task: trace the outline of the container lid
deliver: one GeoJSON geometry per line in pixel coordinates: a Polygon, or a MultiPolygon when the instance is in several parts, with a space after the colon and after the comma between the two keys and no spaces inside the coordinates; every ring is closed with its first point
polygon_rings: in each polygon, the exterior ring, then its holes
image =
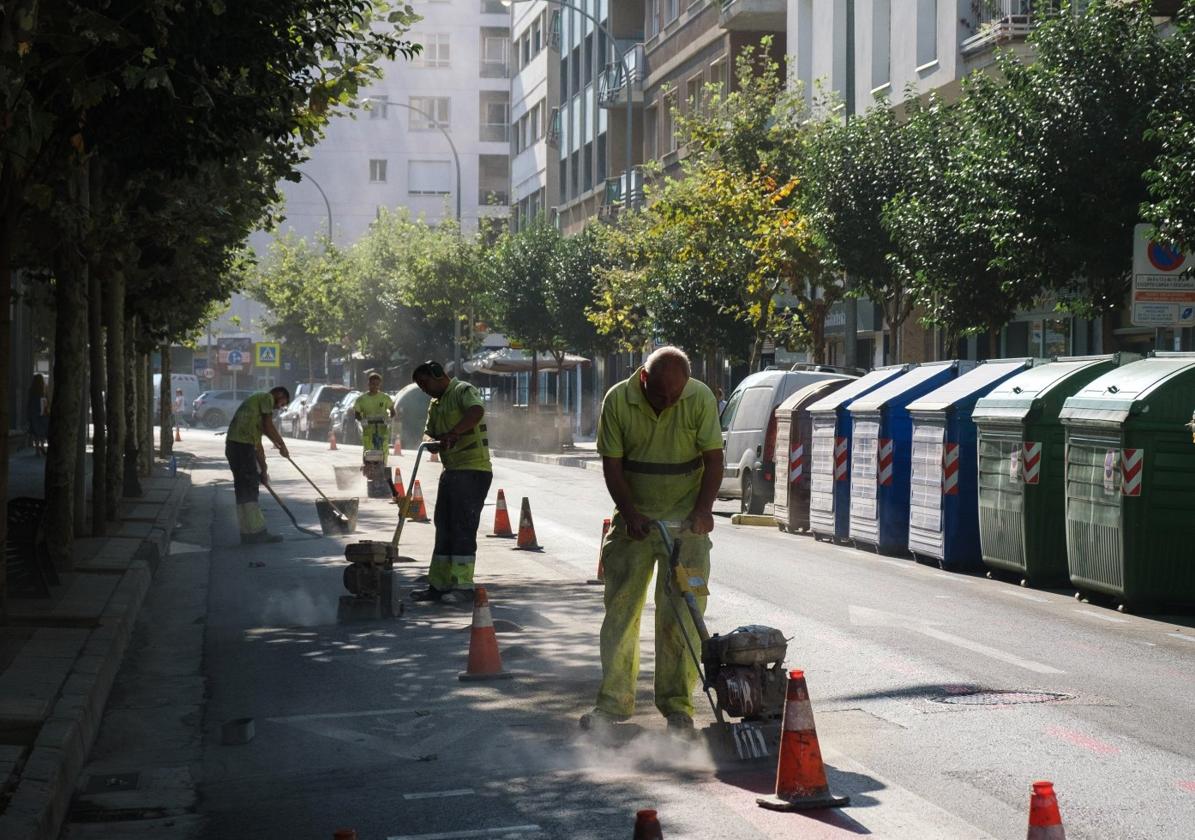
{"type": "Polygon", "coordinates": [[[892,381],[870,392],[860,399],[851,404],[851,411],[877,411],[883,408],[886,404],[913,389],[940,376],[946,371],[955,370],[957,361],[947,361],[924,364],[916,367],[892,381]]]}
{"type": "Polygon", "coordinates": [[[918,412],[938,412],[946,410],[960,403],[975,400],[986,394],[999,383],[1034,363],[1034,358],[1026,358],[987,360],[970,371],[960,375],[939,388],[909,404],[908,410],[918,412]]]}
{"type": "Polygon", "coordinates": [[[1195,367],[1195,353],[1166,353],[1143,359],[1107,372],[1090,383],[1077,394],[1067,399],[1060,414],[1062,420],[1085,420],[1124,423],[1132,413],[1135,405],[1147,399],[1171,378],[1195,367]]]}
{"type": "Polygon", "coordinates": [[[831,392],[843,387],[845,383],[853,381],[857,377],[842,375],[835,375],[830,378],[815,381],[797,390],[783,401],[777,409],[777,411],[789,412],[809,405],[831,392]]]}
{"type": "Polygon", "coordinates": [[[832,412],[900,375],[910,370],[911,365],[895,365],[887,367],[875,369],[809,406],[809,413],[832,412]]]}
{"type": "Polygon", "coordinates": [[[1117,360],[1118,354],[1076,357],[1061,357],[1053,361],[1030,368],[1000,383],[985,396],[978,401],[972,415],[974,419],[997,419],[1007,421],[1018,421],[1026,418],[1037,402],[1079,372],[1117,360]]]}

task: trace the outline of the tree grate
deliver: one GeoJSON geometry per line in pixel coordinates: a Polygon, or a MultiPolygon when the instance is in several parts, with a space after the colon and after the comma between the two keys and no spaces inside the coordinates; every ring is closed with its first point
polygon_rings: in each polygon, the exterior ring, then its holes
{"type": "Polygon", "coordinates": [[[964,706],[995,706],[1037,704],[1066,701],[1075,699],[1074,695],[1059,692],[1041,691],[1002,690],[998,691],[975,691],[956,693],[930,698],[931,702],[949,705],[964,706]]]}

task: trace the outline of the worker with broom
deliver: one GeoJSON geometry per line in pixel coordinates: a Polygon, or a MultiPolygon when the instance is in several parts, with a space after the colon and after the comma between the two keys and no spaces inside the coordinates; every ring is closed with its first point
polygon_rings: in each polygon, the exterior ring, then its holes
{"type": "MultiPolygon", "coordinates": [[[[675,346],[658,348],[629,379],[612,387],[604,399],[599,419],[597,449],[601,456],[606,486],[617,508],[600,552],[605,582],[605,615],[600,634],[600,652],[603,676],[595,708],[580,719],[581,728],[603,734],[633,714],[639,665],[639,626],[649,584],[655,570],[655,701],[670,730],[687,738],[693,735],[693,691],[698,672],[686,649],[686,636],[698,638],[686,616],[687,629],[679,623],[678,613],[667,606],[664,584],[670,569],[665,543],[652,521],[684,522],[687,528],[680,536],[680,565],[707,579],[709,574],[713,505],[723,473],[722,439],[716,399],[705,383],[692,379],[689,358],[675,346]]],[[[703,612],[706,598],[698,597],[703,612]]]]}
{"type": "Polygon", "coordinates": [[[434,514],[435,544],[428,574],[428,589],[412,593],[412,600],[455,603],[472,603],[477,544],[476,537],[482,509],[492,481],[492,468],[484,418],[484,403],[478,390],[468,382],[449,377],[438,362],[429,361],[417,366],[412,379],[432,399],[429,406],[425,435],[439,443],[443,467],[439,481],[434,514]]]}
{"type": "Polygon", "coordinates": [[[267,465],[261,440],[263,433],[272,441],[283,457],[289,457],[288,448],[273,422],[273,412],[286,406],[290,400],[289,390],[279,385],[268,392],[254,393],[243,401],[235,412],[227,432],[225,454],[233,475],[237,514],[241,543],[246,544],[275,543],[284,539],[279,535],[269,533],[258,501],[259,485],[268,481],[267,465]]]}

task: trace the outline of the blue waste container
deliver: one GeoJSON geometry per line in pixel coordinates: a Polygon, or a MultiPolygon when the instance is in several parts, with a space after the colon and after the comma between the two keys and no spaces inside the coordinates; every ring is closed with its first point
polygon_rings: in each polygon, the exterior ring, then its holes
{"type": "Polygon", "coordinates": [[[897,365],[873,370],[807,408],[812,424],[810,459],[810,530],[816,539],[846,540],[849,534],[850,496],[850,478],[849,463],[851,436],[851,422],[848,408],[852,401],[872,391],[909,370],[911,365],[897,365]]]}
{"type": "Polygon", "coordinates": [[[857,545],[872,546],[886,554],[903,554],[907,551],[912,431],[912,420],[906,406],[976,366],[972,361],[947,361],[918,366],[851,403],[849,407],[852,422],[850,508],[849,536],[857,545]]]}
{"type": "Polygon", "coordinates": [[[1001,383],[1034,365],[1034,359],[1019,358],[988,361],[908,405],[913,424],[910,483],[908,549],[916,559],[933,562],[948,570],[979,568],[982,564],[978,509],[977,428],[971,417],[976,403],[1001,383]]]}

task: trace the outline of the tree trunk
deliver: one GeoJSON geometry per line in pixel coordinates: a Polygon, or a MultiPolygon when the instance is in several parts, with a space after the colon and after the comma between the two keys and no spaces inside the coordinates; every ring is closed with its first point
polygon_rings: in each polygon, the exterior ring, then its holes
{"type": "Polygon", "coordinates": [[[164,343],[160,348],[161,366],[159,398],[160,457],[164,460],[169,460],[173,450],[173,431],[171,427],[172,402],[171,383],[171,363],[169,345],[164,343]]]}
{"type": "Polygon", "coordinates": [[[87,302],[87,285],[79,274],[79,260],[68,257],[56,273],[55,301],[56,327],[53,374],[53,397],[51,403],[45,481],[47,546],[52,559],[60,568],[69,568],[75,530],[75,482],[83,477],[76,475],[77,442],[81,422],[86,354],[85,349],[87,302]]]}
{"type": "Polygon", "coordinates": [[[118,269],[105,281],[104,318],[107,336],[107,370],[106,374],[107,394],[106,416],[107,424],[107,469],[109,488],[106,498],[105,518],[110,521],[116,520],[123,481],[123,457],[126,441],[126,382],[127,378],[124,314],[125,279],[122,270],[118,269]]]}
{"type": "Polygon", "coordinates": [[[104,536],[107,516],[109,484],[107,472],[108,467],[107,442],[105,352],[102,318],[103,288],[97,272],[92,270],[89,277],[88,325],[90,351],[90,397],[93,428],[92,441],[92,518],[91,535],[104,536]]]}
{"type": "Polygon", "coordinates": [[[142,494],[139,477],[141,459],[140,450],[140,420],[141,390],[143,386],[141,382],[139,361],[140,357],[136,350],[136,338],[138,334],[138,323],[134,318],[125,336],[125,353],[124,360],[126,389],[125,394],[125,445],[123,469],[123,496],[130,498],[139,498],[142,494]]]}
{"type": "MultiPolygon", "coordinates": [[[[0,216],[0,395],[7,395],[10,389],[9,370],[11,347],[11,308],[9,304],[12,298],[12,254],[16,231],[15,214],[12,187],[7,176],[0,178],[0,196],[4,197],[5,205],[0,216]]],[[[6,512],[8,499],[9,441],[7,431],[10,424],[7,398],[0,398],[0,502],[6,512]]],[[[0,562],[0,619],[6,618],[6,564],[0,562]]],[[[0,545],[6,540],[8,519],[0,516],[0,545]]]]}
{"type": "Polygon", "coordinates": [[[828,310],[828,303],[824,300],[814,300],[809,310],[810,314],[809,326],[811,338],[811,347],[813,354],[813,363],[818,364],[825,364],[826,356],[826,333],[825,326],[828,310]]]}
{"type": "Polygon", "coordinates": [[[154,462],[153,429],[153,397],[151,357],[149,353],[138,353],[139,376],[141,385],[139,392],[140,399],[138,408],[139,430],[140,474],[146,477],[150,476],[154,462]]]}

